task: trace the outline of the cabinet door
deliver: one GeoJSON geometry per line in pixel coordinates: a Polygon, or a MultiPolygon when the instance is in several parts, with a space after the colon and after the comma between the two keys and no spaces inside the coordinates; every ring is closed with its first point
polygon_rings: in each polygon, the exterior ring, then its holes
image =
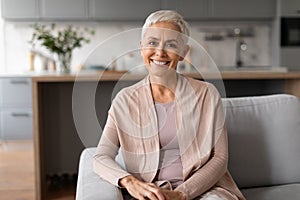
{"type": "Polygon", "coordinates": [[[281,0],[281,15],[284,16],[296,16],[300,17],[300,0],[281,0]]]}
{"type": "Polygon", "coordinates": [[[152,1],[146,0],[89,0],[90,16],[90,18],[100,20],[145,20],[146,17],[152,12],[160,9],[161,4],[160,0],[150,0],[152,1]]]}
{"type": "Polygon", "coordinates": [[[41,0],[41,6],[40,4],[41,14],[40,12],[41,18],[50,19],[87,19],[88,17],[88,1],[86,0],[41,0]]]}
{"type": "Polygon", "coordinates": [[[38,5],[37,1],[39,0],[2,0],[2,15],[4,19],[25,19],[23,18],[30,19],[34,19],[38,18],[38,5]]]}
{"type": "Polygon", "coordinates": [[[32,139],[33,133],[33,128],[32,113],[31,109],[12,109],[8,110],[0,111],[0,121],[1,127],[0,125],[1,133],[1,139],[5,140],[9,140],[22,139],[22,140],[27,139],[32,139]]]}
{"type": "Polygon", "coordinates": [[[209,2],[213,5],[211,5],[212,9],[212,17],[215,18],[225,19],[228,18],[228,19],[235,18],[239,19],[248,18],[271,18],[275,17],[276,9],[276,0],[212,0],[209,2]]]}
{"type": "Polygon", "coordinates": [[[211,12],[211,8],[209,2],[209,0],[162,0],[162,9],[176,10],[179,13],[186,19],[189,20],[194,20],[207,18],[209,17],[211,12]]]}
{"type": "Polygon", "coordinates": [[[281,66],[284,66],[289,68],[290,69],[295,70],[299,70],[300,68],[298,63],[299,63],[300,48],[298,47],[282,47],[280,51],[281,55],[281,66]]]}
{"type": "Polygon", "coordinates": [[[0,106],[5,107],[18,107],[22,106],[23,107],[32,107],[32,103],[31,82],[29,78],[2,78],[4,79],[0,79],[1,84],[0,85],[1,89],[0,90],[1,91],[0,98],[0,106]]]}

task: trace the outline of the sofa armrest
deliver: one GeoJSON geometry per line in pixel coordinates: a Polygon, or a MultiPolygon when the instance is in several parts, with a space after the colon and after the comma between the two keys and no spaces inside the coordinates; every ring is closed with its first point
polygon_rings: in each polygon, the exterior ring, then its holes
{"type": "Polygon", "coordinates": [[[122,194],[119,188],[118,188],[106,181],[100,178],[93,170],[93,156],[95,153],[96,148],[86,148],[82,153],[80,158],[78,178],[77,184],[76,195],[76,200],[119,200],[123,199],[122,194]]]}

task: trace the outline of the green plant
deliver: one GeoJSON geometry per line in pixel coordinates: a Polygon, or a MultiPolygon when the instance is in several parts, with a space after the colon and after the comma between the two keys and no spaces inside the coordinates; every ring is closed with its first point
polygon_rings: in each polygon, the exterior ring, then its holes
{"type": "Polygon", "coordinates": [[[76,48],[80,48],[83,44],[91,42],[90,41],[90,39],[85,37],[84,34],[93,35],[95,34],[95,31],[86,28],[82,30],[78,28],[74,28],[72,25],[68,26],[64,29],[60,30],[57,30],[55,24],[51,24],[50,26],[44,25],[34,24],[33,26],[34,32],[33,32],[31,40],[29,42],[33,47],[34,48],[37,42],[40,42],[40,44],[53,53],[55,53],[59,55],[72,54],[72,51],[76,48]]]}

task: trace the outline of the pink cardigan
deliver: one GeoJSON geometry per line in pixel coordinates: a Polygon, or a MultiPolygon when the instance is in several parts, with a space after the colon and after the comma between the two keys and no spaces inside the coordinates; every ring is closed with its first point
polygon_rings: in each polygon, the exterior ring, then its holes
{"type": "MultiPolygon", "coordinates": [[[[183,171],[184,183],[178,186],[175,190],[183,192],[187,195],[187,199],[193,199],[209,191],[228,199],[245,199],[234,182],[227,169],[228,152],[227,139],[227,133],[225,125],[225,118],[219,94],[215,87],[211,84],[183,76],[178,74],[177,84],[175,93],[176,113],[176,126],[183,171]]],[[[149,75],[146,78],[130,87],[125,88],[117,94],[110,108],[106,125],[104,129],[94,157],[94,171],[101,177],[117,187],[119,179],[131,174],[141,180],[151,183],[154,179],[158,169],[159,157],[159,141],[157,119],[155,108],[150,87],[149,75]],[[120,149],[125,163],[126,170],[122,169],[114,160],[120,149]]]]}

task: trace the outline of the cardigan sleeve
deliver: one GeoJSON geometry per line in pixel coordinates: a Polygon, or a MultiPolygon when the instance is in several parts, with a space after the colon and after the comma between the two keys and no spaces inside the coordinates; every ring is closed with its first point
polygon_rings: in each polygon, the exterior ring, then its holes
{"type": "Polygon", "coordinates": [[[97,147],[96,153],[94,156],[93,162],[94,172],[107,181],[116,186],[119,187],[118,183],[120,179],[126,176],[130,175],[127,171],[122,168],[115,160],[116,155],[118,154],[119,146],[120,146],[119,141],[117,130],[117,128],[114,121],[113,117],[109,112],[107,121],[102,134],[101,138],[97,147]]]}
{"type": "Polygon", "coordinates": [[[211,137],[217,138],[216,142],[210,153],[208,161],[202,165],[199,169],[191,173],[190,177],[187,179],[180,185],[175,189],[182,192],[186,194],[187,199],[193,199],[198,196],[199,196],[207,191],[211,188],[223,177],[227,170],[228,153],[228,149],[227,132],[224,120],[224,114],[222,105],[221,100],[215,89],[213,87],[212,92],[217,95],[213,95],[213,99],[215,107],[214,108],[213,120],[214,126],[213,132],[211,137]]]}
{"type": "Polygon", "coordinates": [[[186,194],[187,199],[193,199],[198,196],[204,193],[211,188],[223,177],[227,170],[227,162],[228,158],[227,147],[227,143],[226,130],[224,129],[218,141],[213,149],[212,148],[211,157],[206,164],[205,164],[191,175],[185,182],[180,185],[175,189],[182,192],[186,194]]]}

